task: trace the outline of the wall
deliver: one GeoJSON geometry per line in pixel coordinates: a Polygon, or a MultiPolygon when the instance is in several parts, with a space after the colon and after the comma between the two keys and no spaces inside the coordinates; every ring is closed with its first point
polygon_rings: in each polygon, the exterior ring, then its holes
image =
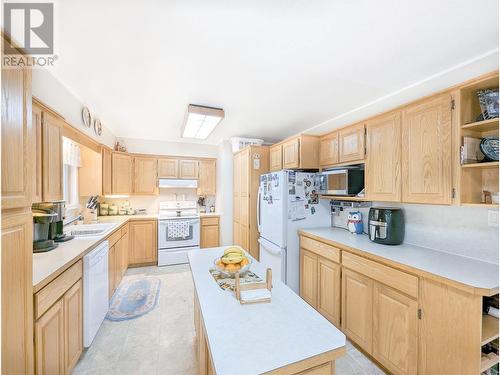
{"type": "MultiPolygon", "coordinates": [[[[32,90],[33,96],[62,116],[67,122],[97,141],[110,147],[114,147],[115,137],[103,122],[103,131],[101,136],[97,136],[93,131],[93,127],[87,128],[83,123],[81,114],[83,106],[86,105],[84,100],[82,100],[75,95],[49,72],[44,69],[32,69],[32,90]]],[[[89,103],[88,106],[92,114],[92,108],[89,103]]]]}
{"type": "MultiPolygon", "coordinates": [[[[488,227],[488,210],[483,208],[448,206],[387,203],[374,202],[373,206],[387,206],[403,208],[405,217],[405,238],[404,242],[486,261],[499,264],[499,242],[498,227],[488,227]]],[[[338,216],[334,216],[336,226],[346,227],[348,212],[358,209],[346,209],[338,216]]],[[[362,212],[365,232],[368,232],[367,224],[369,208],[362,208],[362,212]]]]}
{"type": "Polygon", "coordinates": [[[198,143],[179,142],[175,142],[152,140],[137,139],[118,137],[117,139],[124,142],[128,152],[151,154],[160,154],[182,156],[203,157],[218,158],[218,146],[198,143]]]}
{"type": "Polygon", "coordinates": [[[217,209],[221,213],[220,224],[221,228],[220,237],[222,246],[230,245],[233,244],[233,226],[232,222],[233,214],[233,155],[230,142],[228,141],[222,141],[218,148],[218,152],[216,176],[216,184],[217,188],[216,200],[218,203],[217,209]]]}

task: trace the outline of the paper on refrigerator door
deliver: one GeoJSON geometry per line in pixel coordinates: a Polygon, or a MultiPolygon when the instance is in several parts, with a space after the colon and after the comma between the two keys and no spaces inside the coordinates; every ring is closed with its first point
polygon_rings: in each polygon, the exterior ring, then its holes
{"type": "Polygon", "coordinates": [[[306,215],[305,204],[304,200],[295,200],[297,201],[290,202],[289,207],[288,218],[293,221],[296,221],[301,220],[306,218],[306,215]]]}

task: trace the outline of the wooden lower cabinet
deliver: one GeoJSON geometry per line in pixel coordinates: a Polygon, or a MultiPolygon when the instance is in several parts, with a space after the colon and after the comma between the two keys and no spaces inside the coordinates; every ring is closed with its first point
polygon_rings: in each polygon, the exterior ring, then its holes
{"type": "Polygon", "coordinates": [[[372,297],[373,281],[369,278],[356,272],[343,268],[342,275],[342,328],[349,338],[357,344],[363,349],[371,354],[372,344],[372,297]]]}
{"type": "Polygon", "coordinates": [[[302,249],[301,249],[300,272],[301,276],[300,287],[300,296],[308,303],[312,306],[316,308],[317,304],[317,291],[318,269],[317,262],[318,256],[312,252],[302,249]]]}
{"type": "Polygon", "coordinates": [[[116,286],[117,270],[117,259],[116,252],[117,246],[119,246],[117,241],[117,243],[109,248],[108,257],[108,269],[109,291],[109,298],[111,299],[115,290],[116,286]]]}
{"type": "Polygon", "coordinates": [[[220,228],[219,223],[219,217],[205,217],[201,219],[201,224],[200,247],[204,248],[219,247],[219,232],[220,228]]]}
{"type": "Polygon", "coordinates": [[[373,330],[372,355],[382,364],[394,374],[417,374],[417,301],[391,288],[374,281],[373,290],[373,330]]]}
{"type": "Polygon", "coordinates": [[[119,237],[109,249],[108,258],[108,267],[109,289],[109,297],[111,298],[118,287],[129,265],[129,234],[128,227],[124,227],[108,238],[116,236],[119,237]]]}
{"type": "Polygon", "coordinates": [[[83,286],[81,278],[72,288],[68,290],[63,298],[64,306],[64,324],[65,358],[64,362],[66,374],[69,374],[78,361],[83,350],[83,286]]]}
{"type": "Polygon", "coordinates": [[[62,299],[54,304],[41,318],[36,321],[35,326],[35,340],[36,370],[36,375],[61,375],[65,374],[64,348],[65,344],[64,311],[64,304],[62,299]]]}
{"type": "MultiPolygon", "coordinates": [[[[82,279],[79,279],[76,283],[67,290],[62,297],[53,304],[35,323],[35,367],[37,375],[65,375],[69,374],[78,361],[83,350],[83,290],[82,279]]],[[[49,284],[46,288],[51,288],[49,284]]]]}
{"type": "Polygon", "coordinates": [[[129,265],[140,265],[153,264],[157,263],[157,220],[139,221],[130,222],[129,227],[129,234],[130,238],[129,243],[129,265]]]}

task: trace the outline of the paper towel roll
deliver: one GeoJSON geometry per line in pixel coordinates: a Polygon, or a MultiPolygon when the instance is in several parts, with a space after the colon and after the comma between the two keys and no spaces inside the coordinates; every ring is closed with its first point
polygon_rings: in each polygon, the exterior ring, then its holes
{"type": "Polygon", "coordinates": [[[490,306],[489,308],[488,306],[487,313],[490,315],[494,317],[499,318],[499,309],[495,308],[490,306]]]}

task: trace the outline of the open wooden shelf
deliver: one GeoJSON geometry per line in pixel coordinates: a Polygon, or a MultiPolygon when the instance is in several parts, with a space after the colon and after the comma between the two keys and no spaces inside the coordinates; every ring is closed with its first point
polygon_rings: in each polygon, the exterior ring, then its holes
{"type": "Polygon", "coordinates": [[[482,328],[481,345],[485,345],[499,337],[499,319],[496,318],[490,315],[483,315],[482,320],[482,328]]]}
{"type": "Polygon", "coordinates": [[[462,129],[467,130],[469,130],[481,132],[485,132],[499,129],[499,118],[495,118],[495,119],[484,120],[462,125],[462,129]]]}
{"type": "Polygon", "coordinates": [[[474,163],[466,164],[462,164],[462,168],[492,168],[500,166],[498,161],[494,161],[492,162],[474,163]]]}
{"type": "Polygon", "coordinates": [[[480,372],[482,373],[482,372],[487,370],[496,364],[499,363],[499,356],[493,353],[489,353],[488,355],[483,355],[481,358],[481,368],[480,372]]]}
{"type": "Polygon", "coordinates": [[[320,195],[321,200],[322,199],[326,199],[344,201],[357,201],[361,202],[365,201],[369,201],[370,200],[365,197],[355,197],[341,196],[327,195],[323,195],[324,194],[320,195]]]}
{"type": "Polygon", "coordinates": [[[463,203],[461,204],[462,206],[475,207],[493,208],[499,208],[499,204],[479,203],[463,203]]]}

